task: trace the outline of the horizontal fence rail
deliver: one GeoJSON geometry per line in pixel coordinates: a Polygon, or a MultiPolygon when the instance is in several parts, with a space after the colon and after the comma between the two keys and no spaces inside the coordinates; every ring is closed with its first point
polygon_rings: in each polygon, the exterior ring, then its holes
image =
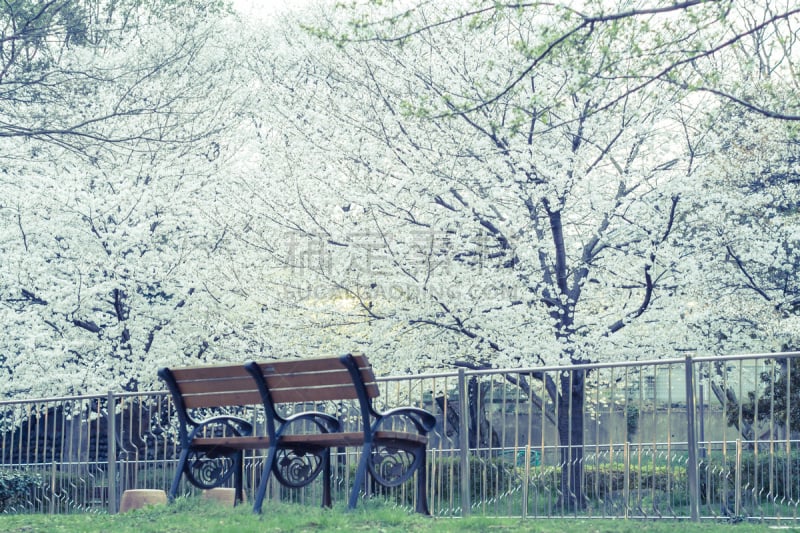
{"type": "MultiPolygon", "coordinates": [[[[430,511],[437,516],[610,517],[797,521],[800,496],[800,412],[794,398],[800,379],[800,352],[520,369],[473,370],[380,379],[379,409],[408,405],[425,408],[437,416],[437,425],[429,440],[427,477],[430,511]]],[[[0,512],[117,512],[122,492],[135,488],[168,489],[179,452],[174,405],[165,392],[113,393],[98,396],[46,398],[0,402],[0,476],[16,480],[20,491],[0,496],[0,512]]],[[[360,451],[333,450],[334,502],[345,502],[360,451]]],[[[412,484],[388,490],[368,482],[363,488],[364,497],[376,497],[413,510],[415,493],[412,484]]],[[[270,485],[268,499],[319,504],[322,495],[319,482],[297,491],[270,485]]],[[[245,491],[250,497],[260,478],[266,451],[247,451],[245,458],[245,491]]],[[[313,405],[338,417],[350,431],[357,411],[343,402],[313,405]]],[[[262,428],[263,411],[251,408],[234,412],[262,428]]],[[[194,487],[183,484],[182,494],[196,494],[194,487]]]]}

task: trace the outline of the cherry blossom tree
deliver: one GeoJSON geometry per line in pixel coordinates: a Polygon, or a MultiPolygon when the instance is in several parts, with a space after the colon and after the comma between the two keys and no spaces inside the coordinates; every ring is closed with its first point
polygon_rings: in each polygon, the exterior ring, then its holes
{"type": "MultiPolygon", "coordinates": [[[[412,372],[456,366],[509,368],[667,357],[693,350],[716,353],[748,349],[772,350],[797,341],[797,10],[789,3],[753,7],[741,1],[693,1],[641,7],[588,0],[582,3],[394,3],[314,10],[249,27],[197,2],[54,2],[7,2],[15,10],[2,38],[4,105],[0,133],[8,147],[0,157],[0,245],[4,254],[0,317],[9,332],[0,343],[5,395],[148,387],[159,364],[365,350],[380,372],[412,372]]],[[[557,406],[559,439],[563,445],[565,506],[582,506],[582,424],[586,371],[577,370],[558,376],[540,375],[543,404],[557,406]]]]}
{"type": "MultiPolygon", "coordinates": [[[[379,20],[372,11],[303,19],[321,42],[288,31],[286,55],[265,47],[257,61],[263,86],[271,88],[257,117],[267,177],[242,176],[237,197],[250,190],[246,219],[231,224],[250,245],[261,249],[279,274],[272,281],[293,295],[278,302],[248,282],[250,296],[284,318],[296,317],[307,337],[286,336],[288,342],[303,349],[329,345],[319,330],[367,346],[376,364],[407,371],[449,365],[516,367],[672,356],[712,344],[698,341],[712,324],[725,349],[780,346],[774,331],[788,324],[767,309],[796,299],[793,261],[780,262],[785,292],[761,295],[755,285],[777,277],[758,264],[763,254],[737,255],[707,236],[736,230],[736,223],[754,213],[748,188],[724,191],[728,180],[746,181],[758,176],[727,158],[728,147],[740,147],[747,136],[721,125],[733,115],[767,125],[767,118],[793,119],[791,86],[777,84],[777,71],[793,68],[790,28],[795,16],[790,8],[778,14],[760,13],[769,24],[747,20],[731,2],[690,2],[661,9],[601,12],[601,5],[587,3],[584,12],[562,5],[537,4],[464,9],[427,5],[379,20]],[[743,59],[746,41],[758,51],[772,50],[776,71],[763,71],[748,88],[732,80],[755,67],[743,59]],[[716,194],[727,194],[737,213],[721,211],[716,194]],[[696,302],[717,302],[700,311],[696,302]],[[744,322],[764,326],[744,331],[744,322]],[[745,89],[757,96],[744,100],[745,89]]],[[[546,376],[545,389],[559,412],[558,430],[564,453],[568,505],[581,505],[581,417],[585,404],[584,371],[574,371],[556,381],[546,376]]],[[[789,162],[798,138],[792,128],[764,126],[758,147],[778,147],[773,160],[789,162]]],[[[796,220],[786,215],[779,231],[762,239],[794,253],[796,220]]],[[[786,193],[796,199],[796,187],[786,183],[786,193]]]]}
{"type": "Polygon", "coordinates": [[[219,186],[214,180],[228,160],[226,125],[247,103],[246,82],[237,77],[234,38],[228,47],[219,46],[216,35],[232,33],[235,22],[205,3],[142,2],[49,2],[5,2],[9,16],[2,48],[4,71],[0,84],[5,100],[0,131],[6,149],[0,157],[0,244],[3,254],[0,316],[6,332],[0,344],[0,355],[6,375],[0,389],[5,396],[80,393],[155,387],[157,366],[171,362],[209,358],[215,344],[228,336],[214,316],[215,299],[203,287],[224,230],[203,223],[219,186]]]}
{"type": "Polygon", "coordinates": [[[0,121],[0,138],[7,140],[38,141],[38,151],[49,145],[81,152],[88,158],[97,158],[103,150],[141,148],[142,143],[186,142],[203,138],[214,130],[213,122],[200,120],[199,114],[209,114],[208,105],[186,108],[186,82],[195,82],[201,73],[192,70],[192,63],[213,34],[207,22],[224,14],[223,4],[201,2],[74,0],[11,0],[0,6],[3,21],[0,30],[0,101],[3,105],[0,121]],[[161,91],[166,79],[178,83],[171,94],[161,91]]]}
{"type": "Polygon", "coordinates": [[[469,113],[499,100],[523,83],[544,63],[551,60],[568,61],[589,78],[600,76],[623,82],[605,96],[600,109],[616,104],[627,95],[655,84],[670,83],[688,92],[710,93],[761,115],[784,120],[800,120],[796,99],[775,99],[775,87],[797,87],[797,20],[800,10],[791,0],[773,0],[757,3],[735,0],[689,0],[678,2],[635,3],[587,0],[580,2],[448,2],[443,9],[431,10],[426,2],[354,2],[348,6],[352,16],[340,18],[335,22],[310,27],[317,34],[341,43],[370,41],[402,43],[459,26],[474,29],[512,22],[517,18],[537,17],[540,29],[526,35],[513,36],[519,61],[504,82],[495,86],[495,92],[477,97],[462,94],[455,112],[469,113]],[[596,44],[594,57],[603,56],[604,60],[592,62],[584,45],[596,44]],[[619,55],[609,55],[615,46],[619,55]]]}

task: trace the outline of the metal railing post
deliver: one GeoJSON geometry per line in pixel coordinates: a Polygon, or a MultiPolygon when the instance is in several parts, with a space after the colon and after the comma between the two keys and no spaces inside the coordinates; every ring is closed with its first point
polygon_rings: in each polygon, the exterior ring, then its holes
{"type": "Polygon", "coordinates": [[[458,399],[460,415],[459,420],[459,426],[460,470],[461,474],[460,485],[460,496],[461,500],[462,516],[469,516],[471,512],[470,483],[469,444],[469,437],[468,433],[469,429],[468,421],[469,413],[467,386],[465,372],[465,368],[459,368],[458,373],[458,399]]]}
{"type": "Polygon", "coordinates": [[[690,516],[692,521],[699,521],[699,496],[697,450],[698,446],[695,430],[695,401],[694,378],[694,367],[691,355],[687,355],[686,360],[685,367],[687,422],[687,439],[688,451],[687,474],[689,489],[690,516]]]}
{"type": "Polygon", "coordinates": [[[116,436],[115,399],[113,391],[109,391],[107,399],[107,441],[108,445],[107,449],[108,475],[108,510],[110,514],[118,513],[117,490],[118,492],[117,479],[117,468],[116,457],[117,453],[116,446],[116,436]]]}

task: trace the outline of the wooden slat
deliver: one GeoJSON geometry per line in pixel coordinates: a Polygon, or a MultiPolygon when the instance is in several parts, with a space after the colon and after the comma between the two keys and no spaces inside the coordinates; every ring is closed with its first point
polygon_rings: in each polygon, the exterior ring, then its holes
{"type": "Polygon", "coordinates": [[[393,431],[377,431],[374,436],[375,442],[379,443],[398,442],[407,442],[423,444],[427,442],[427,437],[416,433],[393,431]]]}
{"type": "Polygon", "coordinates": [[[218,392],[207,394],[197,394],[183,395],[183,401],[188,409],[211,407],[240,406],[245,405],[260,405],[262,402],[259,391],[252,391],[240,391],[224,393],[218,392]]]}
{"type": "MultiPolygon", "coordinates": [[[[291,435],[282,436],[280,442],[284,445],[295,445],[299,447],[304,444],[314,447],[359,446],[364,443],[364,432],[343,432],[341,433],[326,433],[291,435]]],[[[192,443],[193,447],[211,448],[222,447],[236,449],[259,449],[268,448],[270,444],[269,438],[265,436],[247,436],[241,437],[229,436],[227,437],[214,437],[196,438],[192,443]]],[[[391,431],[380,431],[375,434],[375,441],[380,444],[391,443],[423,444],[428,441],[425,436],[414,433],[391,431]]]]}
{"type": "Polygon", "coordinates": [[[353,357],[357,364],[363,381],[366,387],[368,396],[371,398],[377,398],[380,394],[379,388],[376,381],[376,378],[371,365],[365,356],[360,354],[353,354],[353,357]]]}
{"type": "Polygon", "coordinates": [[[176,381],[191,380],[214,379],[236,377],[249,377],[249,373],[244,368],[244,363],[236,364],[175,368],[170,369],[176,381]]]}
{"type": "Polygon", "coordinates": [[[263,375],[272,375],[291,374],[320,372],[341,370],[343,367],[338,358],[333,357],[305,359],[274,361],[268,361],[260,364],[263,375]]]}
{"type": "Polygon", "coordinates": [[[288,445],[309,443],[314,445],[330,447],[339,446],[352,446],[364,444],[364,436],[363,432],[344,432],[340,433],[324,433],[304,435],[285,435],[281,437],[281,442],[288,445]]]}
{"type": "MultiPolygon", "coordinates": [[[[295,435],[283,435],[280,440],[282,444],[297,444],[308,443],[316,445],[329,446],[359,446],[363,444],[364,440],[364,432],[344,432],[340,433],[326,433],[295,435]]],[[[427,443],[427,437],[416,433],[395,431],[377,431],[374,436],[374,441],[378,443],[394,442],[415,443],[427,443]]]]}
{"type": "MultiPolygon", "coordinates": [[[[259,364],[262,370],[265,375],[295,374],[304,373],[314,373],[330,371],[339,371],[345,368],[337,357],[319,358],[275,361],[266,361],[259,364]]],[[[356,355],[354,358],[359,368],[368,371],[369,375],[372,375],[371,366],[364,355],[356,355]]],[[[374,380],[374,375],[370,380],[374,380]]]]}
{"type": "Polygon", "coordinates": [[[342,368],[337,371],[330,371],[310,373],[294,374],[283,374],[277,375],[269,374],[265,374],[265,379],[270,390],[294,387],[315,387],[329,385],[353,384],[349,373],[346,369],[342,368]]]}
{"type": "Polygon", "coordinates": [[[247,391],[256,390],[256,385],[251,375],[247,375],[241,377],[195,380],[188,380],[178,381],[178,385],[181,392],[186,394],[220,392],[231,391],[247,391]]]}
{"type": "Polygon", "coordinates": [[[270,389],[270,392],[273,402],[278,403],[316,402],[351,399],[357,399],[356,390],[352,384],[327,387],[305,388],[270,389]]]}
{"type": "Polygon", "coordinates": [[[268,436],[244,436],[242,437],[232,436],[226,437],[207,437],[195,438],[192,442],[192,448],[218,448],[222,447],[236,449],[264,449],[269,447],[270,443],[268,436]]]}
{"type": "Polygon", "coordinates": [[[357,366],[359,369],[363,380],[365,384],[371,384],[376,383],[376,378],[371,365],[367,360],[366,356],[359,354],[353,354],[353,358],[357,364],[357,366]]]}
{"type": "MultiPolygon", "coordinates": [[[[364,382],[367,392],[368,397],[372,398],[376,398],[380,396],[380,390],[377,384],[374,380],[370,381],[364,380],[364,382]]],[[[362,372],[363,375],[363,369],[362,372]]],[[[371,369],[370,372],[371,375],[371,369]]]]}
{"type": "MultiPolygon", "coordinates": [[[[357,391],[351,381],[340,385],[316,387],[298,387],[290,385],[285,388],[278,388],[270,387],[270,393],[274,403],[311,402],[342,400],[352,400],[357,399],[357,391]]],[[[368,396],[372,398],[379,396],[379,390],[377,385],[371,385],[366,387],[368,396]]]]}

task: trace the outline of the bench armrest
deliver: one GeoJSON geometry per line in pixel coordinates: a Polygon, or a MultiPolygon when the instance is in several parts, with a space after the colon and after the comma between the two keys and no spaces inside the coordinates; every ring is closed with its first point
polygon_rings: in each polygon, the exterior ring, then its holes
{"type": "Polygon", "coordinates": [[[377,418],[372,427],[373,434],[386,421],[392,418],[403,418],[411,421],[416,428],[422,435],[426,435],[435,427],[436,419],[434,415],[422,409],[413,407],[403,407],[392,409],[382,413],[377,413],[377,418]]]}
{"type": "Polygon", "coordinates": [[[248,436],[253,434],[253,425],[249,422],[238,417],[225,415],[219,415],[201,421],[192,429],[188,436],[189,442],[202,433],[207,428],[213,426],[223,426],[228,428],[237,436],[248,436]]]}
{"type": "Polygon", "coordinates": [[[334,417],[325,413],[313,411],[306,411],[288,417],[282,421],[278,434],[279,436],[283,434],[290,424],[297,422],[308,421],[313,423],[324,433],[341,432],[342,428],[340,421],[334,417]]]}

